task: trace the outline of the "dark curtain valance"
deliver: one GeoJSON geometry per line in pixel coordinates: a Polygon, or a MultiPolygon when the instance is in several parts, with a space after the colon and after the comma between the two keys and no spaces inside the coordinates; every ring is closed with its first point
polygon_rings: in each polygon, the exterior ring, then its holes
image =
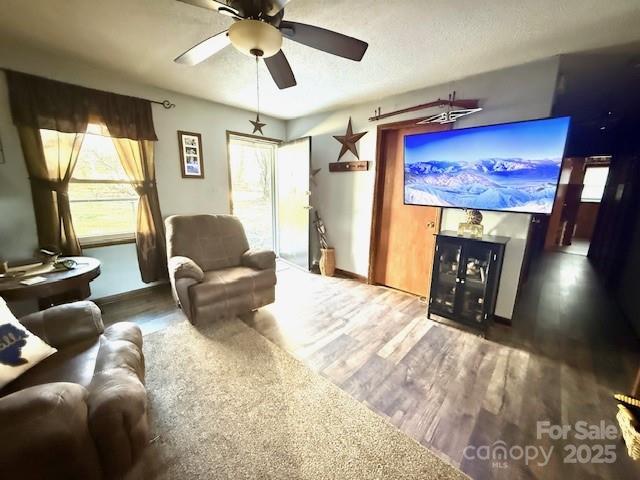
{"type": "Polygon", "coordinates": [[[138,98],[92,89],[13,71],[6,71],[13,121],[16,126],[52,130],[67,133],[85,133],[88,123],[97,123],[105,125],[112,137],[136,140],[158,140],[154,128],[150,101],[138,98]]]}

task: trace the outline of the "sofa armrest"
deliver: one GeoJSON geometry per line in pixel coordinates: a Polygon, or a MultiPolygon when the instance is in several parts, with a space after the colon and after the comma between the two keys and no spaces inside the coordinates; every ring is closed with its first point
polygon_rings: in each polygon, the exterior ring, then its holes
{"type": "Polygon", "coordinates": [[[89,409],[89,428],[96,445],[101,464],[108,478],[121,478],[137,464],[149,442],[149,430],[147,414],[147,400],[146,391],[142,383],[135,374],[123,368],[108,372],[102,372],[95,375],[90,386],[89,409]]]}
{"type": "Polygon", "coordinates": [[[242,254],[241,259],[242,265],[259,270],[275,269],[275,254],[273,251],[265,250],[249,250],[242,254]]]}
{"type": "Polygon", "coordinates": [[[107,478],[121,478],[137,464],[149,442],[149,431],[147,413],[147,396],[144,384],[144,357],[142,351],[142,336],[138,326],[124,322],[108,327],[101,339],[101,343],[96,362],[96,370],[90,385],[88,402],[89,410],[88,417],[89,429],[95,441],[99,457],[107,478]]]}
{"type": "Polygon", "coordinates": [[[91,301],[80,301],[52,307],[45,310],[33,313],[21,318],[20,322],[29,330],[53,347],[58,348],[84,340],[94,338],[101,334],[104,330],[100,309],[91,301]]]}
{"type": "Polygon", "coordinates": [[[94,444],[88,429],[86,400],[88,392],[83,386],[70,383],[48,383],[24,389],[6,396],[0,399],[0,436],[3,440],[0,452],[0,470],[5,478],[45,478],[94,479],[102,477],[94,444]]]}
{"type": "Polygon", "coordinates": [[[204,272],[193,260],[185,256],[173,256],[168,261],[168,267],[171,278],[175,281],[182,278],[190,278],[200,283],[204,278],[204,272]]]}

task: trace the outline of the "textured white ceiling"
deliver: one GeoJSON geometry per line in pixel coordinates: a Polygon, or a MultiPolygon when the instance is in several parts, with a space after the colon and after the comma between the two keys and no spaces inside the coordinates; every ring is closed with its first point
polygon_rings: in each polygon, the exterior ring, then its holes
{"type": "MultiPolygon", "coordinates": [[[[277,117],[290,118],[349,104],[358,103],[554,55],[640,40],[640,0],[385,0],[290,0],[284,18],[329,28],[367,41],[371,46],[360,64],[317,51],[285,39],[283,48],[298,80],[298,86],[281,92],[275,87],[264,65],[260,66],[262,110],[277,117]]],[[[204,63],[194,67],[173,64],[173,58],[204,38],[227,28],[231,22],[229,18],[173,0],[0,0],[0,32],[5,36],[33,46],[119,72],[129,78],[159,87],[248,109],[255,109],[255,68],[253,60],[230,47],[204,63]]]]}

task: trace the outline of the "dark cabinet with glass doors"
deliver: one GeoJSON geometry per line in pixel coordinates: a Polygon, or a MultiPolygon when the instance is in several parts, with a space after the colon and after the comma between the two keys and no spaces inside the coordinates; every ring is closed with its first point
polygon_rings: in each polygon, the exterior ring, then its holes
{"type": "Polygon", "coordinates": [[[436,235],[436,246],[429,302],[429,315],[437,315],[484,331],[493,318],[505,248],[509,238],[496,236],[484,236],[480,239],[459,236],[454,231],[444,231],[436,235]]]}

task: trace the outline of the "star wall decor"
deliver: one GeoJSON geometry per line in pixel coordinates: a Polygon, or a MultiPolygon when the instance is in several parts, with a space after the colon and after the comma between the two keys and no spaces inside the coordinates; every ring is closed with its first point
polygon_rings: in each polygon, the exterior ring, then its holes
{"type": "Polygon", "coordinates": [[[266,123],[261,123],[260,121],[260,117],[259,113],[258,113],[255,121],[251,120],[250,121],[254,128],[252,133],[254,134],[257,132],[264,136],[262,129],[265,125],[266,127],[266,123]]]}
{"type": "Polygon", "coordinates": [[[359,159],[356,144],[367,132],[356,133],[356,134],[353,133],[351,117],[350,117],[345,135],[339,136],[333,136],[336,140],[342,144],[340,153],[338,157],[338,161],[347,151],[351,151],[355,157],[359,159]]]}

